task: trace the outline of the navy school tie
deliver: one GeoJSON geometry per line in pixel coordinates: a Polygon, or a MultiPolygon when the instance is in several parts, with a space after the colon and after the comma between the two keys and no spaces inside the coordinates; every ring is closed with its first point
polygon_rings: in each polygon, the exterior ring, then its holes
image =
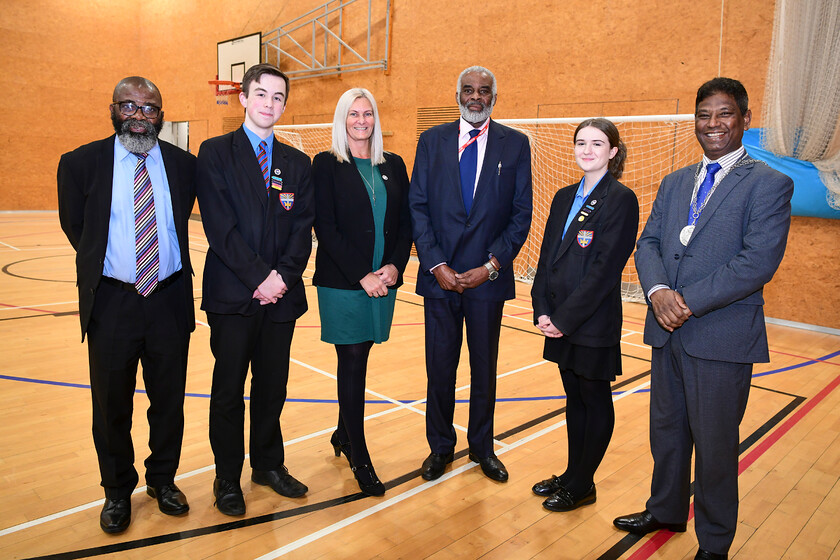
{"type": "Polygon", "coordinates": [[[459,164],[460,172],[461,191],[465,209],[468,215],[470,212],[474,194],[477,166],[477,156],[478,152],[477,145],[477,140],[473,139],[481,132],[477,128],[469,131],[471,141],[462,152],[459,164]]]}

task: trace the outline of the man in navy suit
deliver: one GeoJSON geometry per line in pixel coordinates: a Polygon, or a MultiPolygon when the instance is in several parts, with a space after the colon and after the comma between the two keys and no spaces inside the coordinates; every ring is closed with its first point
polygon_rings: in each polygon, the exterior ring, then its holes
{"type": "Polygon", "coordinates": [[[286,467],[280,417],[286,398],[291,343],[296,320],[307,310],[303,275],[311,252],[314,212],[310,160],[304,153],[276,141],[273,127],[285,109],[289,91],[289,79],[275,66],[259,63],[245,72],[239,99],[245,110],[244,125],[235,131],[203,142],[198,157],[198,200],[209,248],[204,269],[202,310],[206,311],[211,331],[210,343],[215,362],[211,392],[209,430],[217,470],[213,490],[219,512],[233,516],[245,514],[245,504],[240,482],[244,459],[244,384],[251,366],[250,441],[251,480],[256,484],[269,486],[284,497],[302,497],[308,488],[292,476],[286,467]]]}
{"type": "Polygon", "coordinates": [[[747,404],[753,364],[770,361],[763,311],[763,286],[772,278],[783,257],[789,226],[793,183],[790,178],[749,157],[742,146],[742,137],[751,120],[747,92],[739,81],[717,77],[699,87],[696,98],[695,134],[705,154],[701,163],[674,172],[663,179],[635,255],[636,269],[649,303],[643,340],[652,347],[650,423],[651,451],[655,462],[647,510],[615,519],[617,528],[641,535],[660,529],[684,532],[689,513],[692,447],[695,452],[695,529],[700,547],[696,559],[726,559],[737,527],[739,426],[747,404]]]}
{"type": "Polygon", "coordinates": [[[422,477],[427,480],[438,479],[453,459],[456,437],[453,424],[456,375],[465,323],[471,374],[468,439],[470,459],[480,464],[484,473],[493,480],[505,482],[509,474],[494,453],[493,430],[498,349],[504,301],[516,297],[512,264],[529,232],[532,208],[530,144],[525,135],[489,119],[498,95],[495,77],[488,69],[474,65],[460,74],[455,95],[462,115],[458,121],[433,127],[420,135],[409,194],[414,241],[421,264],[416,293],[424,297],[426,364],[428,378],[426,428],[431,453],[422,465],[422,477]]]}
{"type": "Polygon", "coordinates": [[[129,527],[131,512],[130,497],[139,480],[134,464],[134,449],[130,433],[138,362],[142,363],[145,387],[150,403],[148,412],[150,456],[145,460],[147,493],[157,499],[161,512],[177,516],[190,510],[186,498],[173,482],[180,458],[184,424],[183,409],[189,340],[195,326],[191,268],[188,246],[188,222],[195,200],[195,156],[157,138],[163,123],[162,97],[157,87],[150,80],[135,76],[122,79],[115,88],[110,109],[115,135],[83,146],[62,156],[57,175],[60,225],[77,254],[76,261],[82,341],[87,333],[93,410],[93,434],[106,500],[100,515],[100,527],[107,533],[120,533],[129,527]]]}

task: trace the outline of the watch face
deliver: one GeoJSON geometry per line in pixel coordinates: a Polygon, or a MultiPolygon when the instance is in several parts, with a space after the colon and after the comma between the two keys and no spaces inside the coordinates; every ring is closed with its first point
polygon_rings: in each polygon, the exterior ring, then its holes
{"type": "Polygon", "coordinates": [[[494,270],[489,273],[489,280],[491,281],[496,280],[499,274],[498,271],[494,270]]]}

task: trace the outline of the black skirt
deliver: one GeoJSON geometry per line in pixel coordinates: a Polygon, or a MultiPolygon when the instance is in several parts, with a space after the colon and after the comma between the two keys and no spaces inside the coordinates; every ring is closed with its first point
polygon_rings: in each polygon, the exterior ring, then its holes
{"type": "Polygon", "coordinates": [[[620,343],[610,347],[591,347],[569,343],[566,337],[555,339],[546,337],[543,358],[558,364],[559,369],[563,371],[571,371],[584,378],[592,380],[614,381],[618,375],[622,374],[620,343]]]}

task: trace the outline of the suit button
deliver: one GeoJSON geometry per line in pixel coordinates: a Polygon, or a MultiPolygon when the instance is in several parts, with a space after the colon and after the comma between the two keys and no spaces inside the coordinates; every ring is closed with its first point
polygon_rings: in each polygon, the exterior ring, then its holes
{"type": "Polygon", "coordinates": [[[95,292],[95,288],[91,288],[90,291],[91,294],[94,294],[95,292]]]}
{"type": "Polygon", "coordinates": [[[679,258],[679,254],[675,254],[674,256],[675,260],[679,260],[680,256],[679,258]]]}
{"type": "Polygon", "coordinates": [[[557,268],[555,267],[552,268],[552,273],[557,273],[557,268]]]}
{"type": "Polygon", "coordinates": [[[471,227],[471,223],[469,222],[467,222],[466,225],[467,228],[471,227]]]}
{"type": "Polygon", "coordinates": [[[556,299],[556,295],[553,291],[552,293],[551,291],[550,296],[552,299],[556,299]]]}

